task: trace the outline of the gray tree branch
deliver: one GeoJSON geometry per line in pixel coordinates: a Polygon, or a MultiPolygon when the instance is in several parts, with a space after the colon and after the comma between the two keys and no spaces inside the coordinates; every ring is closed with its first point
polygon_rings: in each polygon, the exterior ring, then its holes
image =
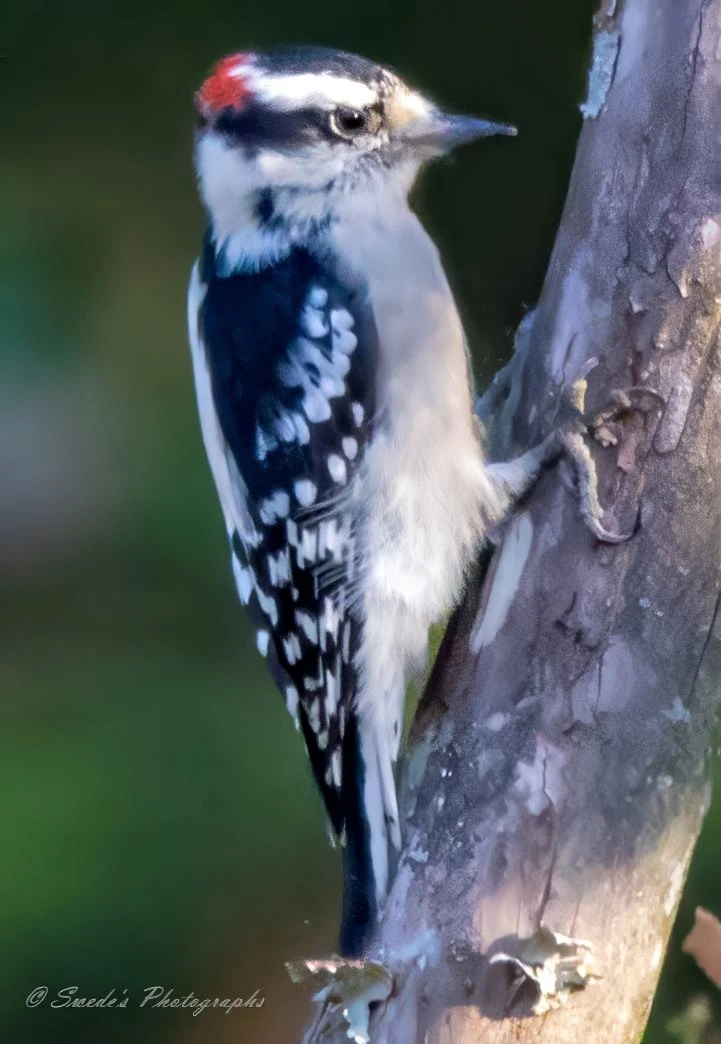
{"type": "MultiPolygon", "coordinates": [[[[514,357],[484,400],[493,418],[491,438],[503,457],[534,444],[555,427],[574,383],[587,377],[586,416],[601,417],[587,444],[597,464],[606,528],[636,532],[620,546],[601,545],[582,524],[570,469],[563,465],[547,473],[509,525],[484,577],[481,570],[451,624],[413,729],[401,779],[405,847],[371,957],[391,973],[387,988],[371,992],[370,1036],[374,1044],[460,1044],[474,1040],[627,1044],[643,1033],[685,874],[709,798],[709,752],[721,676],[718,614],[721,586],[721,0],[607,0],[596,20],[594,70],[568,199],[538,308],[521,328],[514,357]],[[585,982],[590,968],[602,977],[569,994],[568,987],[585,982]],[[629,399],[614,400],[613,392],[631,390],[629,399]]],[[[349,1027],[330,999],[307,1040],[341,1042],[349,1027]]]]}

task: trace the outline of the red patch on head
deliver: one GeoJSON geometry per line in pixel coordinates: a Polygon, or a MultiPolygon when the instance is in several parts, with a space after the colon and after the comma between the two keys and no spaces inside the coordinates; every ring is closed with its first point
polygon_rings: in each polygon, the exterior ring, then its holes
{"type": "Polygon", "coordinates": [[[243,65],[249,62],[250,54],[238,53],[226,57],[217,62],[195,96],[198,109],[205,114],[216,114],[227,108],[241,109],[252,96],[252,92],[243,75],[243,65]]]}

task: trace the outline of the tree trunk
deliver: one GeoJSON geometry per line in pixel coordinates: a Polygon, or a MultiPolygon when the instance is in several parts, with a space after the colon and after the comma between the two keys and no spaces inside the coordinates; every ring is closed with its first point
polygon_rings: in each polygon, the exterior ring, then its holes
{"type": "MultiPolygon", "coordinates": [[[[514,358],[487,395],[495,457],[533,445],[556,426],[577,382],[587,377],[586,417],[598,417],[623,390],[612,415],[593,426],[587,445],[596,463],[606,528],[634,533],[616,546],[599,543],[583,524],[569,470],[564,464],[547,473],[510,523],[485,575],[479,570],[451,624],[414,725],[401,790],[405,847],[372,955],[393,977],[391,996],[371,1007],[370,1036],[374,1044],[461,1044],[473,1041],[629,1044],[643,1033],[690,857],[709,798],[709,749],[718,696],[721,560],[721,0],[607,0],[596,20],[594,59],[583,129],[563,217],[538,309],[520,329],[514,358]],[[590,964],[601,977],[582,989],[590,964]]],[[[307,1040],[347,1041],[347,1026],[329,1002],[307,1040]]]]}

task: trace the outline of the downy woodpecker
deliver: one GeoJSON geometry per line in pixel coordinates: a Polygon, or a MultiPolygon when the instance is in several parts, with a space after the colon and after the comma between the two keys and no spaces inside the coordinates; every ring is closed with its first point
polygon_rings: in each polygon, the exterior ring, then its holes
{"type": "Polygon", "coordinates": [[[255,619],[258,650],[265,658],[303,737],[333,832],[343,843],[345,887],[341,946],[346,955],[360,953],[382,905],[388,882],[388,841],[399,846],[400,834],[393,770],[401,737],[405,688],[410,673],[424,665],[429,626],[456,601],[479,544],[538,474],[540,458],[532,454],[500,466],[486,463],[474,417],[466,338],[437,250],[407,203],[407,195],[422,164],[466,142],[515,129],[485,120],[446,114],[389,70],[349,53],[299,47],[267,54],[236,53],[218,62],[196,95],[198,122],[195,154],[200,192],[210,219],[202,255],[192,272],[187,312],[202,435],[224,514],[238,594],[255,619]]]}

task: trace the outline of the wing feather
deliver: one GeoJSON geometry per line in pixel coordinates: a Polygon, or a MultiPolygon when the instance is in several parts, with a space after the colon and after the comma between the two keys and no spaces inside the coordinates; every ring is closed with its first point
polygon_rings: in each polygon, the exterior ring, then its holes
{"type": "Polygon", "coordinates": [[[189,325],[197,396],[204,441],[226,521],[239,597],[248,607],[258,629],[258,644],[299,726],[335,833],[343,833],[343,737],[357,682],[353,656],[360,640],[360,622],[353,612],[353,588],[358,575],[357,490],[372,419],[376,340],[372,317],[358,290],[350,290],[303,250],[269,270],[218,277],[213,252],[206,247],[202,277],[196,265],[189,290],[189,325]]]}

